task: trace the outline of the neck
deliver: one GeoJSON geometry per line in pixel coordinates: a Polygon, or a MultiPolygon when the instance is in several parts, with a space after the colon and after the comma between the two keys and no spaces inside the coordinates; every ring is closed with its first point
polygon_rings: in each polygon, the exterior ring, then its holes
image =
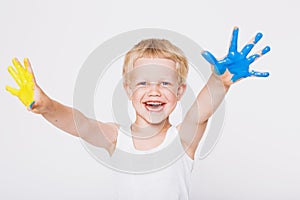
{"type": "Polygon", "coordinates": [[[168,118],[162,121],[162,122],[155,124],[145,123],[147,124],[141,124],[136,121],[131,126],[131,134],[136,137],[140,138],[144,138],[146,139],[152,137],[159,136],[157,135],[165,134],[167,130],[171,125],[168,119],[168,118]]]}

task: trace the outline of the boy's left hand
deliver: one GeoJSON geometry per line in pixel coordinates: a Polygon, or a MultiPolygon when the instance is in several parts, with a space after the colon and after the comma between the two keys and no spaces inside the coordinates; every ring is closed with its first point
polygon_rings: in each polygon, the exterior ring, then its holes
{"type": "Polygon", "coordinates": [[[257,33],[255,37],[251,40],[243,48],[240,52],[237,51],[237,47],[238,33],[239,30],[236,26],[233,31],[230,45],[228,53],[226,57],[218,61],[211,53],[207,51],[203,51],[201,54],[212,66],[214,73],[218,75],[223,82],[225,86],[229,86],[240,79],[245,78],[251,76],[261,77],[265,77],[269,76],[269,72],[258,72],[253,70],[249,70],[249,65],[253,63],[257,59],[270,51],[270,47],[268,45],[263,49],[257,53],[248,57],[247,57],[249,53],[257,42],[262,38],[262,33],[257,33]]]}

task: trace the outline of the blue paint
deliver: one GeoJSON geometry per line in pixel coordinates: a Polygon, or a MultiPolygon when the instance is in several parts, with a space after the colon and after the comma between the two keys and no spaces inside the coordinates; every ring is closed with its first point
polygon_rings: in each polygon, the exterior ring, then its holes
{"type": "Polygon", "coordinates": [[[269,46],[266,46],[262,51],[262,55],[266,54],[267,53],[271,50],[269,46]]]}
{"type": "Polygon", "coordinates": [[[232,34],[231,43],[230,45],[228,54],[235,52],[237,52],[237,47],[238,35],[239,29],[236,27],[235,27],[232,34]]]}
{"type": "Polygon", "coordinates": [[[241,51],[241,54],[247,56],[254,46],[254,44],[248,44],[246,45],[245,46],[241,51]]]}
{"type": "Polygon", "coordinates": [[[35,103],[35,101],[33,101],[29,106],[30,109],[32,109],[32,108],[35,103]]]}
{"type": "Polygon", "coordinates": [[[263,34],[259,32],[260,33],[257,33],[253,42],[255,45],[263,36],[263,34]]]}
{"type": "Polygon", "coordinates": [[[238,34],[239,30],[236,26],[233,31],[229,49],[227,56],[221,60],[217,60],[209,51],[202,51],[202,55],[209,63],[213,65],[214,71],[217,75],[221,75],[225,73],[226,69],[233,75],[231,79],[233,83],[241,78],[245,78],[251,76],[261,77],[265,77],[269,76],[269,72],[257,72],[253,70],[249,71],[249,67],[255,60],[264,55],[270,51],[270,47],[266,46],[261,52],[247,57],[249,53],[257,42],[262,38],[263,34],[261,33],[257,33],[253,40],[249,43],[243,47],[243,49],[238,53],[237,48],[238,34]]]}
{"type": "MultiPolygon", "coordinates": [[[[218,62],[217,60],[210,52],[206,51],[205,50],[202,54],[202,55],[210,64],[214,65],[214,70],[217,75],[221,75],[225,72],[226,68],[225,64],[219,64],[219,60],[218,62]]],[[[225,63],[225,60],[222,61],[225,63]]]]}
{"type": "Polygon", "coordinates": [[[249,73],[251,73],[251,75],[255,76],[264,77],[268,77],[269,75],[269,73],[267,72],[257,72],[253,70],[249,73]]]}

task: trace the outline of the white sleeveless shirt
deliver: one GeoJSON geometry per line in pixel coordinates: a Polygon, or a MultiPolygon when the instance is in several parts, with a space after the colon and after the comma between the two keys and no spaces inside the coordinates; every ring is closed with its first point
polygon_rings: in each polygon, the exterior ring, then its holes
{"type": "Polygon", "coordinates": [[[148,151],[142,151],[135,149],[131,134],[128,134],[128,128],[127,132],[120,128],[118,132],[116,147],[115,151],[111,157],[118,170],[113,172],[114,190],[114,199],[117,200],[188,200],[190,192],[191,174],[194,162],[185,152],[181,144],[179,135],[176,127],[172,126],[168,130],[162,144],[148,151]]]}

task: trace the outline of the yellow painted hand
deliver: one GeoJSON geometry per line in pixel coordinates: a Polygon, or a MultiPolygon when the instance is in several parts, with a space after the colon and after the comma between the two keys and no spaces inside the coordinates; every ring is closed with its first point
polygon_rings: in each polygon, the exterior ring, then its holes
{"type": "Polygon", "coordinates": [[[6,86],[6,90],[12,94],[13,95],[18,97],[25,106],[30,108],[31,109],[34,103],[34,88],[35,84],[34,77],[31,70],[29,61],[26,57],[24,60],[24,68],[22,65],[18,60],[17,58],[13,58],[12,62],[14,66],[14,68],[11,66],[8,67],[8,70],[11,75],[19,86],[19,89],[16,89],[9,86],[6,86]]]}

